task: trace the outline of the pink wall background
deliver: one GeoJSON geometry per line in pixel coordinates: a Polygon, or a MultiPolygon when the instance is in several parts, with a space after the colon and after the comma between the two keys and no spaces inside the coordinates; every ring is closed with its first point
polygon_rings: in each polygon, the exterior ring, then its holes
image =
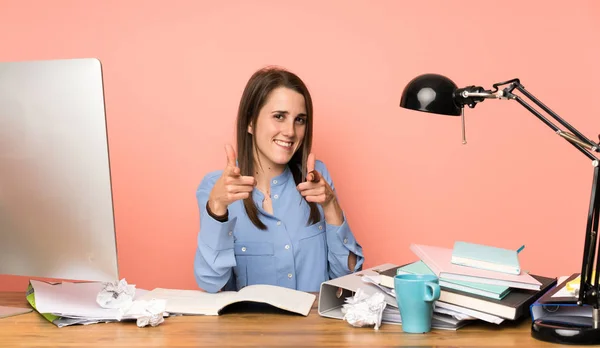
{"type": "MultiPolygon", "coordinates": [[[[527,245],[520,258],[524,268],[535,273],[554,276],[579,272],[592,174],[591,162],[515,102],[489,100],[467,112],[467,146],[461,144],[459,119],[412,112],[398,107],[402,89],[411,78],[426,71],[445,74],[461,86],[475,84],[486,86],[518,76],[530,91],[593,140],[600,131],[600,106],[597,102],[600,48],[600,4],[592,0],[554,1],[480,2],[472,8],[456,1],[171,1],[51,1],[0,0],[0,61],[96,57],[103,63],[120,269],[122,277],[141,288],[196,288],[192,267],[199,224],[194,191],[205,173],[225,166],[224,143],[232,140],[237,104],[246,80],[257,68],[274,63],[298,73],[309,86],[316,106],[314,153],[328,164],[352,229],[364,248],[367,268],[385,262],[403,263],[417,259],[409,250],[409,243],[427,243],[450,247],[456,239],[511,248],[527,245]]],[[[25,290],[28,277],[0,277],[0,290],[25,290]]]]}

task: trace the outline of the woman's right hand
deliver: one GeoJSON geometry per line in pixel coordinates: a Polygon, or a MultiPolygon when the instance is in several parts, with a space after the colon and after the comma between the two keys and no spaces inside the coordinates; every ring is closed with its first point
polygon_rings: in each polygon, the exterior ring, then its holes
{"type": "Polygon", "coordinates": [[[242,199],[248,198],[256,185],[256,179],[252,176],[244,176],[240,175],[240,170],[237,166],[235,152],[231,144],[226,144],[225,149],[227,156],[227,165],[221,176],[216,182],[209,196],[209,203],[210,211],[217,215],[226,215],[228,206],[235,201],[242,199]]]}

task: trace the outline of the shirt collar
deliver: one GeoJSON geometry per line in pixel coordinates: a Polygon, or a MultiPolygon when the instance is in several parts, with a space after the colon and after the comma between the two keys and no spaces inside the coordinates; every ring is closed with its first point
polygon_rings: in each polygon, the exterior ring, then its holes
{"type": "MultiPolygon", "coordinates": [[[[270,186],[272,188],[272,192],[277,190],[278,192],[289,180],[293,179],[293,176],[289,166],[286,166],[284,172],[281,174],[272,178],[271,177],[270,186]]],[[[263,193],[259,190],[255,189],[253,192],[253,198],[258,201],[262,201],[264,197],[263,193]]]]}
{"type": "Polygon", "coordinates": [[[282,185],[286,183],[292,176],[291,169],[290,171],[289,166],[286,166],[282,174],[279,175],[272,178],[270,183],[272,188],[273,187],[277,187],[282,185]]]}

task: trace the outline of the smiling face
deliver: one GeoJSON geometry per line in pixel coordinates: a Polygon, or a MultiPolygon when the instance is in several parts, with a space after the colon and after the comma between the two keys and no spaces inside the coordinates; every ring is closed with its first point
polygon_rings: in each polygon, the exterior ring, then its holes
{"type": "Polygon", "coordinates": [[[255,125],[248,125],[248,133],[253,134],[256,146],[255,159],[266,170],[265,166],[275,170],[283,170],[294,154],[301,146],[306,132],[307,116],[305,97],[294,90],[284,87],[277,87],[270,92],[264,105],[260,110],[255,125]]]}

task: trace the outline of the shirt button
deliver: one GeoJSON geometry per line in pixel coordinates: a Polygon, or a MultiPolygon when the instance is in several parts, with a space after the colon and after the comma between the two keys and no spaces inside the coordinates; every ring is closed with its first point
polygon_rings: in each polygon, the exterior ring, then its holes
{"type": "Polygon", "coordinates": [[[230,236],[232,236],[232,231],[229,231],[228,234],[230,236]]]}
{"type": "Polygon", "coordinates": [[[278,226],[281,225],[281,221],[277,221],[277,223],[276,223],[278,226]]]}
{"type": "Polygon", "coordinates": [[[274,199],[278,199],[279,196],[276,194],[274,195],[274,199]]]}
{"type": "Polygon", "coordinates": [[[346,244],[347,244],[348,240],[347,238],[344,238],[343,243],[346,244]]]}
{"type": "Polygon", "coordinates": [[[278,181],[277,180],[273,180],[273,184],[277,184],[278,181]]]}
{"type": "Polygon", "coordinates": [[[320,224],[318,228],[320,229],[318,230],[320,230],[324,229],[323,228],[322,224],[321,226],[320,224]]]}
{"type": "Polygon", "coordinates": [[[285,248],[286,250],[290,248],[290,246],[289,245],[285,245],[285,248]]]}
{"type": "Polygon", "coordinates": [[[294,276],[290,273],[288,273],[288,278],[292,278],[294,276]]]}
{"type": "Polygon", "coordinates": [[[242,247],[241,250],[243,252],[245,252],[247,250],[246,247],[242,247]]]}

